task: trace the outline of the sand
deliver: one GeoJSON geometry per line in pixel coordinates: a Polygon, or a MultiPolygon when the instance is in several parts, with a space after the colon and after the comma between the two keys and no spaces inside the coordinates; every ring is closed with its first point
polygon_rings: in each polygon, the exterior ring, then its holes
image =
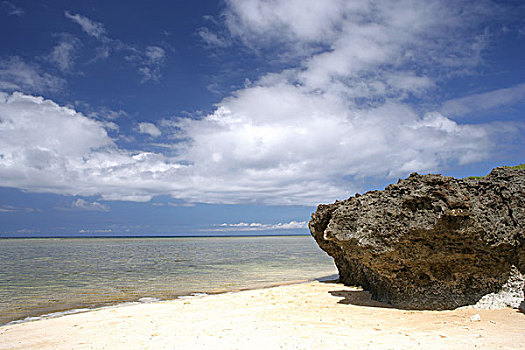
{"type": "Polygon", "coordinates": [[[107,308],[71,315],[0,327],[0,349],[350,349],[525,349],[525,315],[514,309],[489,310],[462,309],[451,311],[411,311],[389,308],[385,305],[371,301],[368,294],[358,289],[334,283],[309,282],[262,289],[153,303],[127,305],[107,308]]]}

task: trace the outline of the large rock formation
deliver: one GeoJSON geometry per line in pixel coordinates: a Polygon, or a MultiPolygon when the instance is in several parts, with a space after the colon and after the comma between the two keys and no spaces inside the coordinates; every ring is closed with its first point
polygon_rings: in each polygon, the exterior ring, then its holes
{"type": "Polygon", "coordinates": [[[449,309],[475,304],[484,296],[513,286],[511,293],[519,299],[509,302],[513,307],[523,301],[523,279],[521,275],[525,272],[525,169],[509,168],[496,168],[488,176],[478,179],[458,179],[436,175],[424,175],[412,174],[406,179],[386,187],[385,191],[373,191],[328,205],[319,205],[309,224],[310,231],[321,248],[334,258],[342,282],[348,285],[360,285],[371,292],[375,299],[388,302],[397,307],[411,309],[449,309]]]}

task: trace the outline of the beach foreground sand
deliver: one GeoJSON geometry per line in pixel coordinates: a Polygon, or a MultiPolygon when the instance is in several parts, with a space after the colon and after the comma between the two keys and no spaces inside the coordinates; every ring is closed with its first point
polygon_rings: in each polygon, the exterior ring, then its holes
{"type": "Polygon", "coordinates": [[[0,349],[325,349],[343,349],[347,348],[370,349],[443,349],[447,348],[468,349],[525,349],[525,315],[513,309],[493,310],[462,309],[451,311],[409,311],[390,308],[386,305],[370,301],[369,294],[357,288],[347,287],[337,283],[309,282],[270,288],[145,304],[136,304],[107,308],[61,317],[0,327],[0,349]]]}

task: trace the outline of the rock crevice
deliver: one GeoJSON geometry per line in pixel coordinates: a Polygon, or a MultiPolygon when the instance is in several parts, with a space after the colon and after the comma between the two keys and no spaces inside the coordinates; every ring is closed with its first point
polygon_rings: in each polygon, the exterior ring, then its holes
{"type": "MultiPolygon", "coordinates": [[[[360,285],[371,292],[374,298],[380,301],[388,302],[397,307],[411,309],[450,309],[475,304],[486,295],[499,293],[504,286],[508,289],[508,280],[525,271],[525,169],[497,168],[481,179],[458,179],[436,175],[421,175],[413,173],[408,178],[388,186],[382,191],[373,191],[328,205],[319,205],[308,226],[314,238],[322,249],[332,256],[339,271],[340,281],[348,285],[360,285]]],[[[513,282],[513,287],[521,289],[517,293],[523,294],[523,286],[513,282]]],[[[519,302],[513,300],[509,306],[518,306],[519,302]]]]}

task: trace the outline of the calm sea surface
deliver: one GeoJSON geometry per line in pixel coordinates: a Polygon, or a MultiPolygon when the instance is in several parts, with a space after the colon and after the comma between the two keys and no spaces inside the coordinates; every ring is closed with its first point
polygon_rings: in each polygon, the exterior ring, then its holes
{"type": "Polygon", "coordinates": [[[0,324],[35,316],[74,309],[97,307],[148,298],[171,299],[194,293],[213,293],[266,286],[281,282],[319,278],[337,273],[332,259],[319,249],[313,239],[308,236],[294,237],[156,238],[22,239],[0,239],[0,324]]]}

